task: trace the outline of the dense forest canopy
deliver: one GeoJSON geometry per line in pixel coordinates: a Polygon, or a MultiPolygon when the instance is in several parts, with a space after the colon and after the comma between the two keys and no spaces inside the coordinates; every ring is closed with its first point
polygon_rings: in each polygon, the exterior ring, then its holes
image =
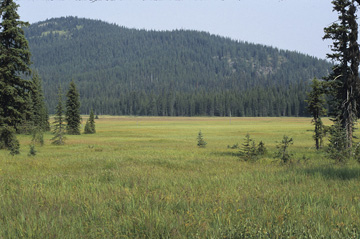
{"type": "Polygon", "coordinates": [[[203,32],[185,30],[163,31],[153,31],[130,29],[96,20],[83,19],[74,17],[63,17],[36,23],[25,29],[25,34],[28,40],[32,54],[33,67],[37,69],[42,78],[46,101],[52,114],[56,104],[56,90],[59,85],[65,89],[73,79],[79,90],[81,101],[81,113],[89,113],[91,108],[98,114],[131,115],[146,115],[193,116],[197,115],[236,116],[307,116],[305,99],[311,80],[315,77],[321,78],[327,75],[332,66],[329,62],[307,55],[266,46],[237,41],[203,32]]]}

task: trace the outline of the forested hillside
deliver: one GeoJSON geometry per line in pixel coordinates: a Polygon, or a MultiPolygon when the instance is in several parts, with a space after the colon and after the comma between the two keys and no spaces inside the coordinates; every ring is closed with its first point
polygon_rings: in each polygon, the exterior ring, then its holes
{"type": "Polygon", "coordinates": [[[192,116],[196,115],[225,116],[230,114],[234,116],[302,116],[306,114],[304,102],[311,78],[326,76],[331,67],[330,63],[310,56],[260,45],[237,41],[203,32],[183,30],[167,31],[152,31],[129,29],[100,21],[68,17],[48,20],[34,24],[24,30],[29,43],[32,54],[33,67],[37,69],[43,81],[44,92],[50,113],[55,108],[57,96],[57,87],[59,83],[65,90],[73,78],[80,92],[82,113],[88,113],[92,107],[97,114],[192,116]]]}

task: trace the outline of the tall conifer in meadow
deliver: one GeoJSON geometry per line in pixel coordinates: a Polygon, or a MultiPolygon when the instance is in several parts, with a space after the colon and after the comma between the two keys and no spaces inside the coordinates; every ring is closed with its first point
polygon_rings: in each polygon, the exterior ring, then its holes
{"type": "Polygon", "coordinates": [[[33,107],[33,115],[34,123],[35,127],[42,131],[48,131],[49,128],[48,115],[44,100],[44,97],[42,89],[41,79],[39,75],[35,72],[34,74],[33,72],[32,85],[32,93],[31,95],[33,107]]]}
{"type": "Polygon", "coordinates": [[[65,142],[65,130],[66,126],[64,116],[63,117],[64,112],[62,100],[62,94],[61,87],[59,87],[58,92],[58,102],[54,119],[54,127],[53,131],[54,137],[50,140],[52,140],[52,144],[59,145],[63,145],[65,142]]]}
{"type": "Polygon", "coordinates": [[[359,0],[334,0],[332,2],[334,11],[338,12],[338,20],[328,27],[324,29],[325,34],[323,39],[329,39],[333,41],[332,49],[332,53],[327,54],[327,58],[336,63],[334,64],[331,74],[326,79],[328,82],[329,93],[332,97],[333,101],[332,102],[334,110],[333,114],[335,123],[340,125],[340,126],[345,132],[344,144],[346,148],[351,148],[352,144],[354,125],[356,122],[359,114],[358,110],[359,98],[360,95],[359,90],[360,83],[359,76],[359,46],[357,42],[358,36],[358,26],[356,12],[360,2],[359,0]]]}
{"type": "Polygon", "coordinates": [[[80,115],[80,104],[79,93],[74,82],[75,81],[71,81],[69,89],[66,96],[67,96],[66,105],[66,111],[67,133],[71,135],[79,135],[80,133],[81,116],[80,115]]]}
{"type": "Polygon", "coordinates": [[[0,140],[0,145],[5,145],[9,143],[8,141],[12,139],[16,140],[14,133],[8,134],[5,132],[15,132],[11,128],[17,129],[18,126],[22,123],[26,109],[26,100],[31,89],[30,82],[22,78],[23,75],[30,75],[31,71],[30,68],[30,52],[27,40],[26,39],[22,27],[28,25],[28,23],[20,21],[20,18],[17,12],[18,5],[12,0],[2,0],[0,3],[0,65],[0,135],[4,130],[4,134],[9,136],[9,138],[2,137],[0,140]]]}
{"type": "Polygon", "coordinates": [[[308,105],[307,108],[309,112],[312,116],[313,117],[312,122],[315,126],[313,138],[314,138],[315,142],[316,149],[318,150],[321,148],[325,132],[323,123],[321,117],[326,114],[326,111],[324,107],[325,101],[325,96],[324,98],[325,91],[325,87],[323,83],[324,83],[315,78],[312,80],[311,90],[308,94],[308,97],[306,101],[308,105]]]}

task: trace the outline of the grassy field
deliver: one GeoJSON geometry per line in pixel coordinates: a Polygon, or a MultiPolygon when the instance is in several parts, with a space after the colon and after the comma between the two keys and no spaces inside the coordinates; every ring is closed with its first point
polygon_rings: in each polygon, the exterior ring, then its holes
{"type": "Polygon", "coordinates": [[[340,166],[327,159],[325,153],[314,151],[310,120],[306,118],[188,118],[114,117],[107,116],[96,121],[97,135],[67,136],[66,146],[54,146],[50,144],[51,134],[45,134],[45,145],[36,147],[37,155],[33,157],[28,156],[31,136],[19,136],[21,144],[21,155],[10,156],[8,151],[0,150],[0,238],[360,238],[360,165],[354,162],[340,166]],[[238,150],[228,149],[226,145],[241,144],[247,132],[258,142],[262,139],[270,153],[256,162],[245,162],[239,159],[238,150]],[[295,143],[290,149],[294,154],[294,164],[285,166],[271,156],[284,135],[292,137],[295,143]],[[196,147],[196,139],[200,129],[208,146],[202,149],[196,147]],[[305,155],[310,160],[297,162],[305,155]]]}

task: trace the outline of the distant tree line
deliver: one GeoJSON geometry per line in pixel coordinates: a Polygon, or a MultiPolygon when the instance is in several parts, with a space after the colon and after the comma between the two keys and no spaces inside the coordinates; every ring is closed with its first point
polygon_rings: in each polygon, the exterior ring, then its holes
{"type": "Polygon", "coordinates": [[[289,88],[283,87],[264,88],[260,87],[244,92],[239,92],[232,90],[204,91],[198,91],[190,93],[172,92],[165,91],[159,94],[154,92],[146,93],[145,91],[135,92],[128,92],[123,94],[117,98],[98,96],[88,100],[82,103],[82,111],[87,114],[93,107],[97,114],[126,115],[163,116],[223,116],[246,117],[258,117],[293,116],[310,116],[307,111],[305,102],[308,85],[304,83],[289,88]]]}

